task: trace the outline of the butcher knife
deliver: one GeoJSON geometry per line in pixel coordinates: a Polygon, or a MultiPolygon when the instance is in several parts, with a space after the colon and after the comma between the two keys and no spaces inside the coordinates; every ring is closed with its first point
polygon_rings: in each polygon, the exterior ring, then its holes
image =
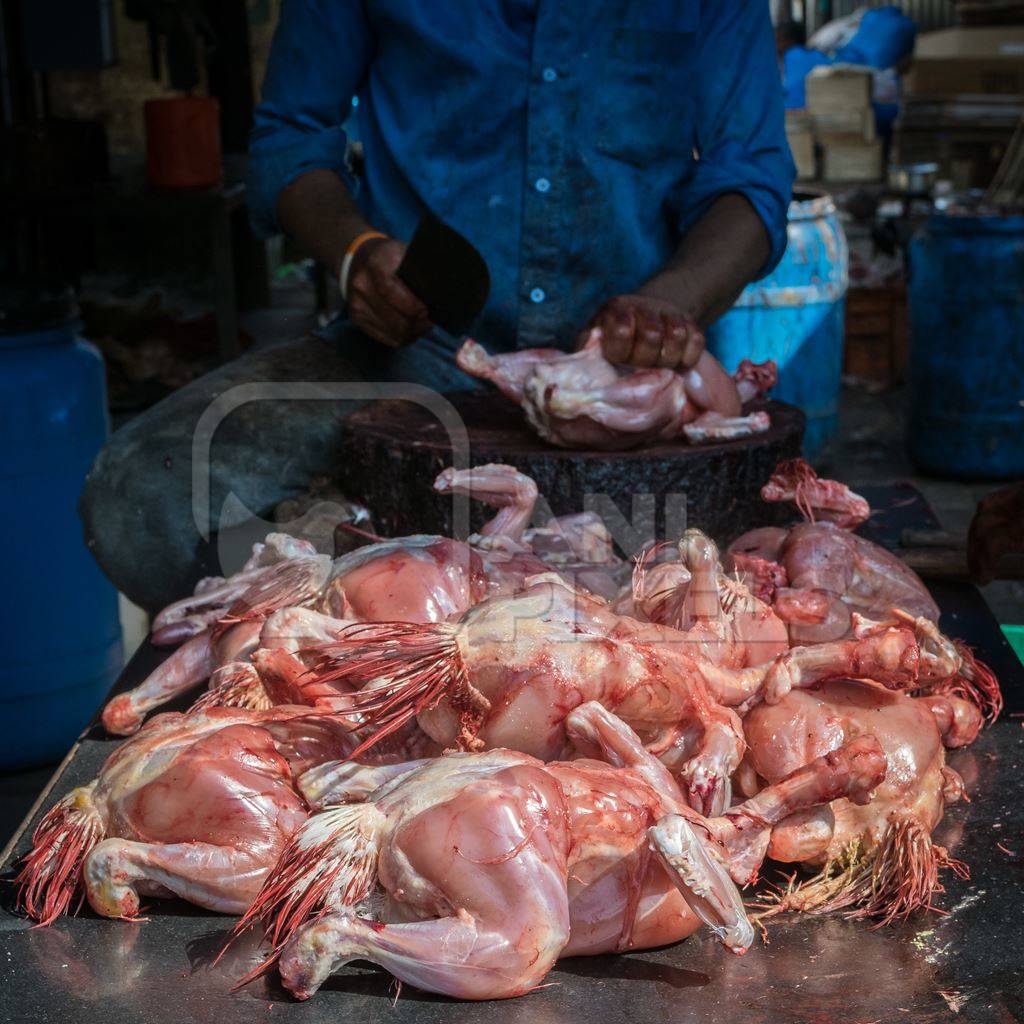
{"type": "Polygon", "coordinates": [[[397,272],[398,276],[427,307],[432,322],[457,337],[466,334],[486,303],[490,287],[490,275],[485,261],[477,249],[461,234],[428,211],[421,218],[397,272]]]}

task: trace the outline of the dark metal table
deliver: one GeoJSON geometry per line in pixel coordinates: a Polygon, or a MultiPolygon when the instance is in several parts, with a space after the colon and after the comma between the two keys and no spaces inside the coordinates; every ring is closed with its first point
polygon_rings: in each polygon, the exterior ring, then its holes
{"type": "MultiPolygon", "coordinates": [[[[566,1022],[669,1024],[694,1021],[703,1024],[845,1024],[1024,1021],[1024,780],[1024,733],[1015,714],[1024,710],[1024,673],[979,594],[972,588],[944,585],[933,588],[943,612],[943,627],[973,644],[1001,677],[1007,696],[1007,715],[968,750],[953,754],[951,764],[963,775],[972,801],[954,806],[936,837],[972,867],[970,882],[950,878],[940,905],[946,914],[923,914],[900,926],[874,931],[864,924],[835,918],[804,918],[774,925],[769,945],[758,944],[743,958],[732,957],[703,933],[665,950],[561,961],[548,978],[550,985],[516,1001],[464,1004],[404,988],[397,1002],[389,975],[355,964],[336,975],[310,1003],[297,1004],[271,979],[231,995],[230,986],[259,956],[253,946],[240,944],[212,967],[230,921],[177,901],[152,901],[148,922],[129,924],[98,919],[88,912],[45,929],[34,929],[10,911],[10,886],[3,886],[5,906],[0,912],[0,1022],[41,1024],[212,1021],[217,1024],[273,1022],[425,1024],[445,1020],[555,1024],[566,1022]]],[[[885,512],[873,518],[867,532],[885,541],[905,527],[935,525],[916,491],[889,489],[866,495],[885,512]]],[[[91,730],[71,754],[40,801],[42,808],[92,776],[114,744],[91,730]]],[[[161,656],[145,647],[125,671],[124,687],[139,679],[161,656]]],[[[6,860],[27,846],[24,829],[6,860]]]]}

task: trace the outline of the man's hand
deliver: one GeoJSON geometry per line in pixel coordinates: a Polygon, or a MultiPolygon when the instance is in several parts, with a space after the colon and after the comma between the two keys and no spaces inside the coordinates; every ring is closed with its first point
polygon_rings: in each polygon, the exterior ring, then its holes
{"type": "Polygon", "coordinates": [[[1004,555],[1024,553],[1024,483],[1019,483],[989,493],[980,501],[970,526],[968,538],[968,561],[971,578],[980,586],[997,579],[1000,561],[1004,555]]]}
{"type": "Polygon", "coordinates": [[[397,276],[396,272],[407,248],[405,244],[390,238],[372,238],[361,245],[353,256],[347,280],[347,311],[352,322],[373,339],[389,347],[400,348],[410,344],[426,333],[431,325],[426,307],[397,276]]]}
{"type": "Polygon", "coordinates": [[[673,303],[663,299],[637,294],[629,294],[614,297],[603,305],[592,319],[587,332],[596,328],[601,329],[603,354],[609,362],[643,368],[653,367],[686,370],[693,366],[704,349],[704,336],[696,324],[673,303]]]}

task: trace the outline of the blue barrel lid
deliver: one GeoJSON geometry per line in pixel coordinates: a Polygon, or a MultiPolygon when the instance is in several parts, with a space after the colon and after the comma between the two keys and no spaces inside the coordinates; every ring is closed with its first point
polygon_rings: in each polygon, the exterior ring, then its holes
{"type": "Polygon", "coordinates": [[[77,306],[73,290],[69,286],[51,283],[0,282],[0,338],[7,338],[40,332],[46,332],[66,326],[77,318],[77,306]]]}
{"type": "Polygon", "coordinates": [[[822,190],[806,187],[802,187],[794,190],[788,210],[788,218],[789,222],[798,221],[814,220],[836,215],[836,208],[832,195],[822,190]]]}
{"type": "Polygon", "coordinates": [[[976,214],[935,212],[927,220],[927,230],[935,234],[952,235],[983,235],[990,234],[1007,235],[1024,234],[1024,215],[1016,214],[976,214]]]}

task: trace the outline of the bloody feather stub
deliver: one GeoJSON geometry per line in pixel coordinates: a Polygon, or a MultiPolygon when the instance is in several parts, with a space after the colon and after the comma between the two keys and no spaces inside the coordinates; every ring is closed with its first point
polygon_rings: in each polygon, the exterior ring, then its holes
{"type": "Polygon", "coordinates": [[[474,748],[476,732],[490,707],[489,703],[470,683],[458,644],[456,628],[443,624],[380,623],[352,625],[341,631],[337,640],[317,647],[318,660],[307,674],[310,681],[321,683],[339,680],[367,688],[344,698],[346,708],[361,716],[364,724],[372,729],[371,735],[352,752],[353,759],[403,726],[421,712],[437,706],[446,697],[460,716],[461,730],[458,745],[465,750],[474,748]]]}
{"type": "Polygon", "coordinates": [[[870,516],[871,511],[867,501],[838,481],[820,478],[806,461],[798,458],[780,463],[762,488],[761,495],[766,502],[792,502],[807,522],[829,521],[844,529],[853,530],[870,516]]]}
{"type": "Polygon", "coordinates": [[[104,837],[103,821],[92,803],[91,796],[95,783],[75,789],[48,811],[33,832],[33,848],[25,858],[14,881],[19,891],[19,901],[29,916],[43,926],[49,925],[61,915],[77,910],[84,896],[81,880],[82,867],[88,854],[104,837]]]}

